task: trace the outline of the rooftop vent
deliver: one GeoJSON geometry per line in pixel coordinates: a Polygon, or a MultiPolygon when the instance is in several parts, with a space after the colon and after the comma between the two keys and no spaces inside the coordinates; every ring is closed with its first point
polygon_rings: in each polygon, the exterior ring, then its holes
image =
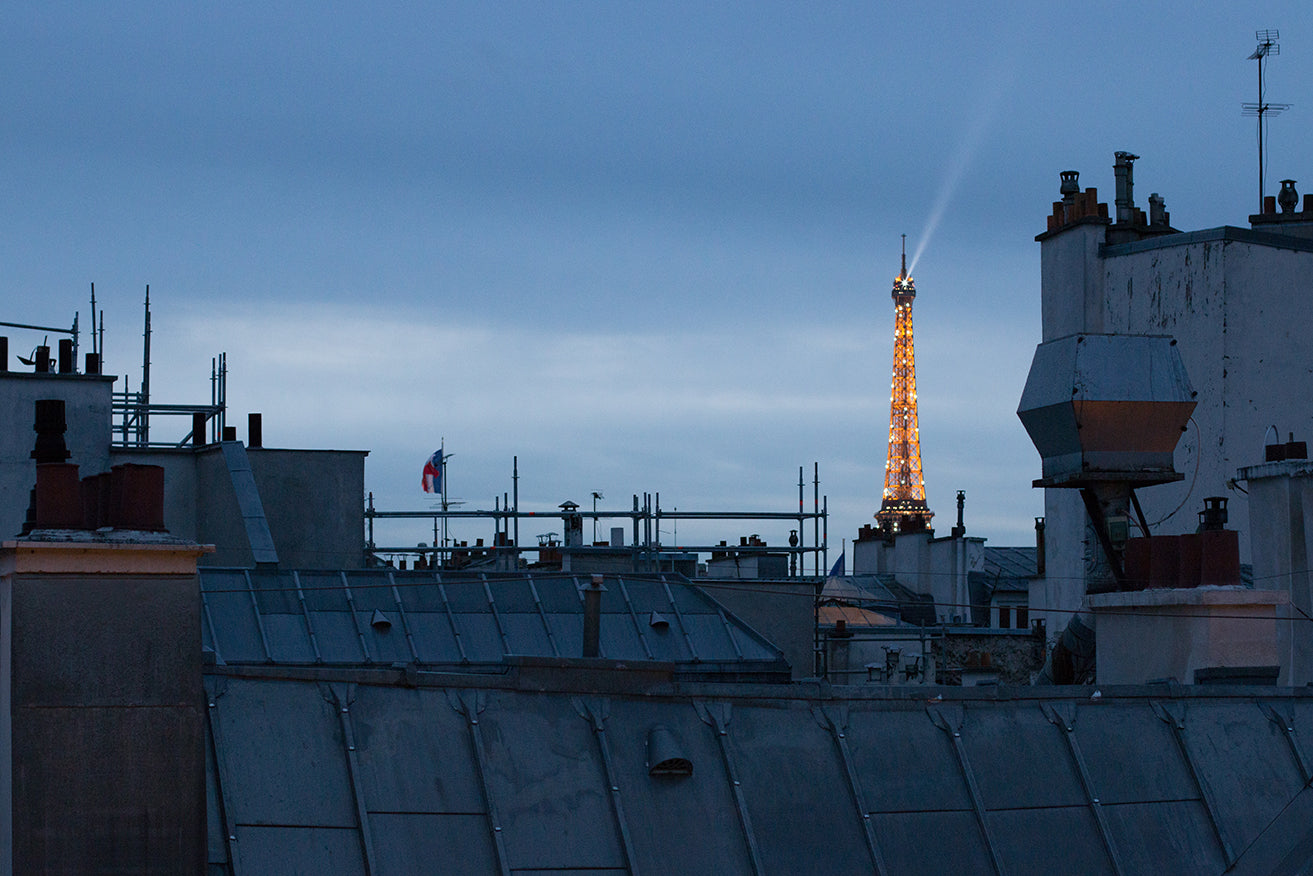
{"type": "Polygon", "coordinates": [[[1061,486],[1089,480],[1130,480],[1141,484],[1166,482],[1182,479],[1173,469],[1173,452],[1197,403],[1174,339],[1164,336],[1080,334],[1066,337],[1038,345],[1017,413],[1042,458],[1042,479],[1035,486],[1061,486]]]}
{"type": "MultiPolygon", "coordinates": [[[[1129,535],[1129,514],[1134,503],[1142,530],[1149,531],[1133,494],[1134,489],[1183,479],[1174,469],[1173,453],[1196,404],[1175,340],[1167,336],[1078,334],[1038,345],[1017,413],[1042,459],[1042,476],[1033,486],[1079,489],[1088,514],[1105,553],[1116,587],[1127,586],[1121,558],[1129,535]]],[[[1090,593],[1108,589],[1108,582],[1086,582],[1090,593]]]]}
{"type": "Polygon", "coordinates": [[[675,735],[669,728],[663,725],[655,725],[648,733],[646,749],[646,766],[650,776],[684,777],[693,774],[693,765],[683,752],[675,735]]]}

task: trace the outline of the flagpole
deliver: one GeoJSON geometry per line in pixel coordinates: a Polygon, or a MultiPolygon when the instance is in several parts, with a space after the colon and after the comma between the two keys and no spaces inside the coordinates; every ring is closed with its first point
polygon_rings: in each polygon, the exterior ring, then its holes
{"type": "Polygon", "coordinates": [[[443,558],[448,542],[448,522],[446,514],[448,509],[447,486],[447,480],[445,445],[445,436],[441,438],[439,455],[440,463],[439,469],[440,475],[440,485],[441,505],[443,513],[441,529],[441,546],[444,550],[443,558]]]}

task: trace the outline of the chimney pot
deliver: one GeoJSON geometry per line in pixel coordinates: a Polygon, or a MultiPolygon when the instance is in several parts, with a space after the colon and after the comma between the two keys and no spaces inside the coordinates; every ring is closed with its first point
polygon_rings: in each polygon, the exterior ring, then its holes
{"type": "Polygon", "coordinates": [[[47,463],[64,463],[71,455],[65,444],[64,435],[66,431],[65,402],[61,399],[36,400],[34,429],[37,433],[35,445],[30,455],[38,464],[47,463]]]}
{"type": "Polygon", "coordinates": [[[1071,201],[1080,190],[1079,185],[1079,172],[1074,170],[1060,171],[1060,193],[1063,197],[1063,201],[1071,201]]]}
{"type": "Polygon", "coordinates": [[[1299,196],[1295,188],[1296,181],[1292,179],[1281,180],[1281,189],[1276,197],[1282,214],[1294,214],[1299,202],[1299,196]]]}

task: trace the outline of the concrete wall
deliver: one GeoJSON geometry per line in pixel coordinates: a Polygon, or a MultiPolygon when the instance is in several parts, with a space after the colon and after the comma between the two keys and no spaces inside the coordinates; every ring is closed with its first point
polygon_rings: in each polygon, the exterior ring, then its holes
{"type": "Polygon", "coordinates": [[[1099,247],[1104,241],[1107,223],[1092,219],[1072,227],[1044,240],[1041,249],[1041,300],[1042,340],[1047,341],[1081,332],[1101,332],[1103,291],[1105,279],[1098,257],[1099,247]]]}
{"type": "Polygon", "coordinates": [[[918,593],[931,596],[935,602],[937,619],[942,623],[971,622],[969,574],[984,569],[984,539],[972,537],[934,538],[930,533],[898,533],[891,543],[880,538],[859,540],[853,543],[853,574],[893,574],[898,582],[918,593]]]}
{"type": "MultiPolygon", "coordinates": [[[[1271,590],[1252,590],[1238,585],[1181,589],[1159,589],[1091,595],[1088,602],[1094,615],[1097,640],[1097,680],[1099,684],[1138,684],[1171,678],[1185,684],[1194,684],[1196,670],[1212,668],[1256,668],[1282,665],[1277,649],[1278,606],[1287,602],[1286,594],[1271,590]]],[[[1283,670],[1277,684],[1288,684],[1283,670]]]]}
{"type": "Polygon", "coordinates": [[[1277,647],[1283,669],[1282,683],[1297,686],[1313,683],[1313,633],[1308,618],[1313,617],[1313,512],[1313,462],[1301,460],[1267,463],[1243,469],[1241,475],[1249,491],[1254,587],[1260,589],[1278,591],[1287,595],[1288,603],[1278,607],[1277,647]]]}
{"type": "MultiPolygon", "coordinates": [[[[1266,428],[1276,424],[1283,441],[1292,430],[1298,439],[1313,434],[1313,368],[1307,358],[1306,327],[1313,315],[1313,254],[1307,241],[1230,227],[1168,236],[1108,248],[1101,254],[1089,236],[1103,232],[1099,225],[1080,225],[1042,240],[1043,341],[1076,331],[1171,335],[1177,338],[1187,373],[1198,395],[1193,420],[1175,452],[1175,468],[1185,476],[1182,482],[1147,488],[1137,492],[1154,535],[1194,532],[1205,496],[1228,496],[1229,527],[1241,532],[1241,562],[1250,562],[1249,504],[1243,494],[1228,487],[1239,467],[1261,462],[1266,428]],[[1090,296],[1097,294],[1100,308],[1089,308],[1090,296]]],[[[1077,608],[1088,579],[1105,573],[1103,556],[1088,527],[1083,505],[1075,491],[1048,490],[1045,499],[1048,576],[1037,604],[1063,611],[1077,608]]],[[[1047,617],[1051,631],[1062,627],[1057,615],[1047,617]]]]}
{"type": "Polygon", "coordinates": [[[1105,323],[1108,332],[1168,333],[1177,338],[1183,361],[1198,396],[1193,427],[1183,436],[1174,460],[1185,481],[1145,490],[1140,498],[1151,524],[1180,508],[1155,534],[1178,534],[1194,530],[1205,496],[1229,496],[1230,527],[1241,531],[1242,562],[1249,562],[1248,505],[1244,495],[1227,487],[1239,467],[1263,461],[1264,432],[1275,424],[1283,441],[1292,430],[1301,438],[1313,432],[1313,366],[1308,357],[1307,327],[1313,319],[1313,253],[1226,239],[1147,250],[1105,259],[1108,278],[1105,323]]]}
{"type": "MultiPolygon", "coordinates": [[[[254,449],[246,451],[282,567],[299,569],[360,568],[363,563],[364,529],[364,451],[254,449]]],[[[110,458],[113,464],[128,462],[159,465],[165,468],[165,523],[172,535],[216,546],[216,551],[202,559],[202,564],[216,566],[251,566],[254,560],[224,456],[217,444],[199,448],[151,450],[115,448],[110,458]]]]}
{"type": "Polygon", "coordinates": [[[0,538],[11,538],[18,534],[23,524],[31,490],[35,483],[35,464],[31,458],[36,436],[33,428],[36,401],[42,399],[64,399],[68,426],[65,438],[71,457],[68,462],[79,465],[82,476],[101,473],[109,468],[112,377],[96,376],[0,372],[0,411],[4,411],[5,425],[0,430],[0,538]]]}
{"type": "Polygon", "coordinates": [[[0,821],[11,840],[0,863],[0,872],[24,874],[114,872],[150,874],[203,873],[206,865],[204,698],[201,680],[200,597],[195,575],[197,546],[158,542],[146,545],[107,538],[93,543],[10,541],[0,547],[0,592],[5,628],[0,638],[9,647],[0,661],[9,698],[0,714],[6,721],[0,735],[8,777],[0,788],[0,821]]]}
{"type": "Polygon", "coordinates": [[[161,466],[164,470],[164,520],[166,528],[172,535],[192,541],[204,542],[198,535],[197,514],[198,479],[197,472],[197,452],[191,447],[172,449],[117,448],[111,448],[109,456],[111,466],[126,463],[161,466]]]}
{"type": "Polygon", "coordinates": [[[750,580],[741,582],[725,579],[711,581],[699,578],[691,583],[781,650],[792,669],[794,679],[814,677],[815,584],[805,581],[772,581],[750,580]]]}
{"type": "Polygon", "coordinates": [[[364,537],[364,462],[367,451],[311,450],[291,450],[256,448],[247,450],[253,475],[260,492],[282,568],[329,569],[354,569],[363,567],[364,537]]]}
{"type": "Polygon", "coordinates": [[[706,563],[707,576],[715,578],[750,579],[765,578],[779,578],[788,576],[789,570],[788,556],[784,555],[745,553],[738,554],[731,552],[729,556],[711,559],[706,563]]]}

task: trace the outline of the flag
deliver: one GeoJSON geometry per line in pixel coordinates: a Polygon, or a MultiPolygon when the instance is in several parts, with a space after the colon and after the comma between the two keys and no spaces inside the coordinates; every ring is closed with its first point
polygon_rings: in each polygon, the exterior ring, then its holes
{"type": "Polygon", "coordinates": [[[845,576],[845,554],[841,553],[830,571],[829,576],[832,577],[841,577],[845,576]]]}
{"type": "Polygon", "coordinates": [[[434,453],[424,465],[422,477],[422,486],[424,491],[430,493],[441,493],[442,489],[443,459],[442,451],[440,450],[434,453]]]}

